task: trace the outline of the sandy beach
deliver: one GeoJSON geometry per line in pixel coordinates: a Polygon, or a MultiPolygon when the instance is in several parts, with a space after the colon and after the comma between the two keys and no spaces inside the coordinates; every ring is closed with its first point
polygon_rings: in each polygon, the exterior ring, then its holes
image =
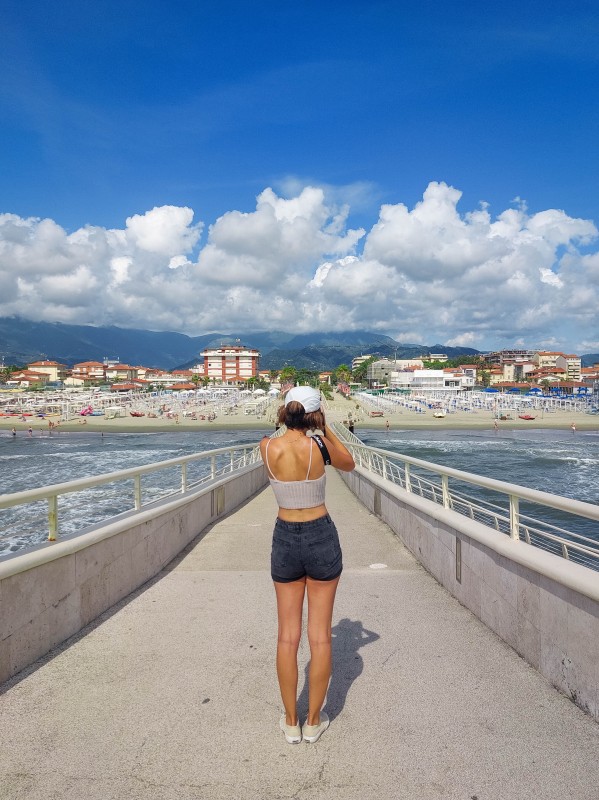
{"type": "MultiPolygon", "coordinates": [[[[243,409],[235,409],[226,414],[218,414],[214,420],[196,419],[182,415],[177,418],[159,418],[123,416],[112,418],[101,416],[79,417],[66,422],[61,422],[52,429],[53,434],[63,431],[80,431],[106,433],[168,431],[229,430],[254,429],[259,430],[274,429],[276,411],[280,403],[275,399],[262,415],[246,414],[243,409]]],[[[487,409],[452,412],[441,418],[435,418],[431,409],[420,411],[404,407],[392,410],[382,416],[374,417],[369,416],[370,409],[358,402],[355,397],[348,400],[336,394],[334,399],[326,402],[326,414],[328,422],[345,422],[351,416],[355,424],[355,432],[358,436],[360,429],[385,429],[388,420],[390,429],[494,429],[494,412],[487,409]]],[[[521,420],[516,412],[510,412],[511,419],[497,421],[498,428],[512,430],[537,428],[571,430],[574,423],[576,430],[599,431],[599,415],[592,415],[582,411],[558,410],[549,413],[538,410],[530,410],[533,420],[521,420]]],[[[9,432],[14,427],[18,435],[26,435],[31,426],[34,436],[49,432],[49,421],[59,419],[50,417],[45,419],[29,417],[23,422],[17,417],[0,417],[0,431],[9,432]]]]}

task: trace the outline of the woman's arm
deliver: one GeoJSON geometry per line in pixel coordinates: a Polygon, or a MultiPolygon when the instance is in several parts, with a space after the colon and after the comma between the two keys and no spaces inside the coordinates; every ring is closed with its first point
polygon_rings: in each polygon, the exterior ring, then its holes
{"type": "Polygon", "coordinates": [[[325,424],[323,432],[331,460],[331,464],[338,469],[345,471],[352,471],[355,467],[355,463],[353,457],[347,448],[336,435],[329,426],[325,424]]]}

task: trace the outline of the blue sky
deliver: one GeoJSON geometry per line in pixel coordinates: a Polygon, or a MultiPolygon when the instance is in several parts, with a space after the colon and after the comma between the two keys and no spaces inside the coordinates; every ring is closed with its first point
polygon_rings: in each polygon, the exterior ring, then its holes
{"type": "Polygon", "coordinates": [[[596,227],[599,223],[599,18],[596,3],[364,2],[92,2],[3,2],[0,84],[0,210],[0,314],[198,332],[217,330],[371,328],[411,341],[460,343],[481,349],[522,344],[588,351],[599,350],[599,259],[596,227]]]}

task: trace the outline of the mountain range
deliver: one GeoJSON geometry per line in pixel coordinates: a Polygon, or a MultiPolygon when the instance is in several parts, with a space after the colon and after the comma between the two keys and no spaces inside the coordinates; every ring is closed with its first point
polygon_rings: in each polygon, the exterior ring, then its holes
{"type": "MultiPolygon", "coordinates": [[[[331,370],[343,363],[350,364],[353,357],[363,354],[376,354],[382,357],[402,359],[418,357],[429,353],[444,352],[451,358],[463,355],[477,355],[480,351],[470,348],[452,348],[438,343],[433,345],[400,343],[388,336],[366,331],[318,332],[297,335],[281,331],[258,331],[241,334],[213,332],[193,337],[174,332],[159,332],[147,330],[30,321],[18,317],[0,318],[0,360],[7,364],[22,364],[41,359],[55,360],[68,366],[86,360],[102,361],[106,358],[118,359],[122,362],[169,370],[192,366],[200,360],[200,353],[204,348],[236,343],[257,349],[261,352],[260,369],[279,369],[287,364],[310,370],[331,370]]],[[[599,362],[599,354],[583,355],[583,365],[599,362]]]]}

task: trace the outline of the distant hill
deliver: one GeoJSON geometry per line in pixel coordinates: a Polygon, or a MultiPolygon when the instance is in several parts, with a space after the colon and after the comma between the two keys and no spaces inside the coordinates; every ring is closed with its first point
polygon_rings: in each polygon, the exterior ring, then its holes
{"type": "Polygon", "coordinates": [[[279,369],[287,363],[313,370],[331,370],[342,363],[350,363],[353,357],[361,354],[372,353],[385,357],[410,358],[429,352],[446,352],[450,357],[467,353],[475,355],[478,351],[466,348],[448,348],[442,345],[400,344],[387,335],[367,331],[317,332],[310,334],[294,334],[281,331],[255,331],[242,334],[214,332],[195,337],[173,332],[156,332],[148,330],[38,322],[15,318],[0,318],[0,355],[6,364],[21,364],[45,358],[70,365],[85,360],[102,360],[107,357],[118,358],[121,362],[165,369],[184,368],[197,363],[201,351],[208,346],[240,342],[261,351],[261,367],[265,369],[279,369]]]}
{"type": "Polygon", "coordinates": [[[350,365],[353,358],[362,354],[371,353],[381,358],[400,359],[418,358],[432,352],[442,352],[447,354],[449,358],[465,355],[477,355],[479,351],[468,348],[450,348],[439,345],[430,346],[413,344],[400,344],[385,336],[386,342],[375,341],[367,345],[338,345],[330,346],[315,344],[298,349],[291,350],[273,349],[260,359],[260,368],[265,369],[279,369],[289,364],[299,368],[322,371],[332,370],[343,363],[350,365]]]}
{"type": "Polygon", "coordinates": [[[591,367],[599,363],[599,353],[592,354],[586,354],[581,357],[581,367],[591,367]]]}
{"type": "Polygon", "coordinates": [[[102,360],[106,357],[120,359],[121,363],[139,364],[166,369],[172,369],[185,360],[198,357],[198,353],[220,334],[213,333],[197,337],[171,332],[155,332],[146,330],[70,325],[59,323],[34,322],[17,318],[0,318],[0,355],[7,364],[21,364],[43,358],[59,361],[70,366],[83,360],[102,360]]]}
{"type": "MultiPolygon", "coordinates": [[[[279,369],[289,363],[299,368],[323,371],[333,369],[343,363],[349,364],[355,356],[372,353],[381,357],[402,359],[415,358],[433,352],[444,352],[451,358],[463,355],[476,356],[480,352],[471,348],[454,348],[439,344],[400,343],[383,334],[366,331],[316,332],[308,334],[295,334],[282,331],[255,331],[242,334],[213,332],[193,337],[174,332],[158,332],[146,330],[30,321],[15,317],[0,319],[0,358],[7,364],[21,364],[44,358],[56,360],[69,366],[84,360],[102,360],[106,357],[118,358],[121,362],[165,369],[185,368],[198,362],[200,352],[208,346],[240,342],[261,352],[260,366],[264,369],[279,369]]],[[[599,362],[599,354],[582,355],[582,366],[591,366],[599,362]]]]}

